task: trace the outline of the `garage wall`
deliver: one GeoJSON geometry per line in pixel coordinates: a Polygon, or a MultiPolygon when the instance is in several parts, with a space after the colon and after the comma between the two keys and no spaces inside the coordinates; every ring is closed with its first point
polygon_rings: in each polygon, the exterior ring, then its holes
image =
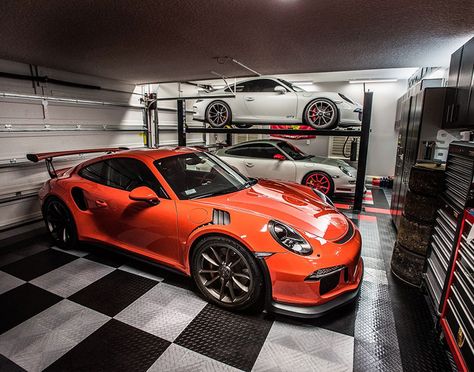
{"type": "MultiPolygon", "coordinates": [[[[380,176],[394,175],[397,134],[394,127],[397,99],[407,91],[407,80],[400,80],[392,83],[376,83],[366,84],[366,90],[374,91],[373,100],[373,107],[369,143],[367,167],[367,175],[380,176]]],[[[350,84],[347,82],[333,82],[331,83],[320,83],[309,86],[304,86],[304,89],[310,91],[328,91],[339,92],[358,102],[363,103],[363,97],[364,93],[362,84],[350,84]]],[[[329,153],[330,137],[319,137],[311,140],[308,145],[306,140],[291,141],[303,150],[311,154],[327,156],[329,153]]]]}
{"type": "MultiPolygon", "coordinates": [[[[68,86],[51,82],[43,83],[27,79],[23,80],[0,77],[0,232],[40,217],[36,194],[39,187],[48,177],[44,163],[35,164],[26,160],[26,153],[88,148],[124,146],[132,148],[144,146],[143,110],[138,100],[143,88],[122,82],[81,75],[18,63],[0,60],[0,72],[28,76],[46,76],[50,79],[60,80],[95,87],[75,86],[68,86]]],[[[72,156],[55,162],[57,168],[73,165],[86,157],[72,156]]]]}

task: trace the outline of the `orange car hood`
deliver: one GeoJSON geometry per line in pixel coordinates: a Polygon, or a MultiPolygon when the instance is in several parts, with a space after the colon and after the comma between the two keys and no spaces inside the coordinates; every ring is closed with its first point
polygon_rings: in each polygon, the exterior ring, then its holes
{"type": "Polygon", "coordinates": [[[229,210],[238,210],[242,212],[260,214],[270,219],[274,219],[290,225],[301,232],[305,232],[330,241],[339,239],[345,234],[348,228],[348,221],[342,214],[332,207],[324,204],[317,197],[304,192],[288,183],[265,180],[260,180],[257,184],[245,190],[221,196],[201,200],[218,207],[229,210]]]}

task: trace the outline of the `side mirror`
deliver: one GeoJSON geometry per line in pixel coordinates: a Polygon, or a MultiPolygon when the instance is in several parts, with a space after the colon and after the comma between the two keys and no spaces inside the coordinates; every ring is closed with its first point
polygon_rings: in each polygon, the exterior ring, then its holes
{"type": "Polygon", "coordinates": [[[281,154],[276,154],[273,156],[273,160],[274,159],[281,161],[286,160],[285,156],[281,154]]]}
{"type": "Polygon", "coordinates": [[[139,186],[132,190],[129,194],[129,199],[130,199],[134,201],[142,201],[152,205],[156,205],[159,204],[159,199],[155,192],[153,190],[146,186],[139,186]]]}
{"type": "Polygon", "coordinates": [[[278,85],[276,87],[275,85],[274,91],[280,94],[285,94],[287,92],[286,88],[282,87],[284,86],[278,85]]]}

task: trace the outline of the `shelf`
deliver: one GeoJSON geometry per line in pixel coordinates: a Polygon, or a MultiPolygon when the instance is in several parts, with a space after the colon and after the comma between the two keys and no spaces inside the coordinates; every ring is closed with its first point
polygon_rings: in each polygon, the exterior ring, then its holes
{"type": "Polygon", "coordinates": [[[186,133],[205,133],[228,134],[270,134],[283,135],[303,135],[326,136],[339,136],[360,137],[362,132],[359,130],[345,130],[329,129],[307,130],[281,129],[250,128],[207,128],[187,127],[185,129],[186,133]]]}

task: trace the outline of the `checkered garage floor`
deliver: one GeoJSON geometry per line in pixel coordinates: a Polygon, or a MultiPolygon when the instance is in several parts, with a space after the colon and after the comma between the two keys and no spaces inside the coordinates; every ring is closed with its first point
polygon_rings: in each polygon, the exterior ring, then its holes
{"type": "Polygon", "coordinates": [[[209,304],[197,295],[191,280],[98,248],[86,246],[77,251],[63,251],[49,246],[47,238],[39,238],[0,249],[0,371],[7,371],[74,371],[122,370],[127,371],[324,371],[377,370],[396,371],[451,370],[451,364],[442,346],[438,343],[424,295],[419,289],[406,287],[393,279],[389,270],[390,256],[395,235],[388,213],[388,204],[382,189],[373,189],[372,194],[377,213],[365,213],[358,216],[347,213],[359,226],[363,239],[363,255],[365,262],[365,277],[358,301],[322,318],[306,321],[269,314],[234,314],[209,304]]]}

